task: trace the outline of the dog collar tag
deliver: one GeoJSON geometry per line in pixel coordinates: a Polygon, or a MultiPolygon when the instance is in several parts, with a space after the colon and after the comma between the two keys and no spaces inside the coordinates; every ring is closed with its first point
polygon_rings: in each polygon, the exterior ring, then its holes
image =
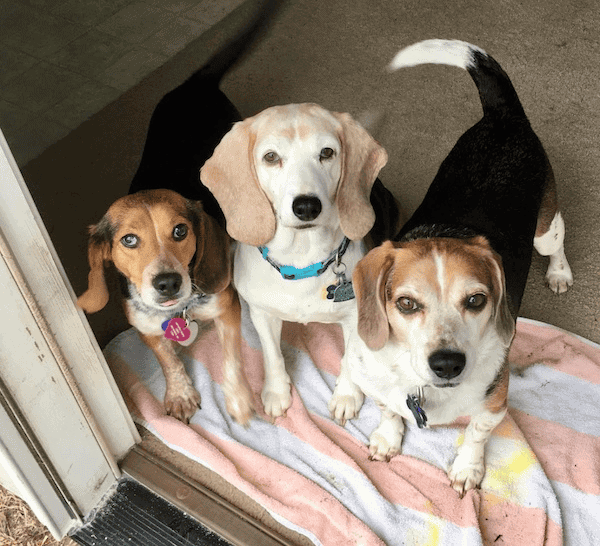
{"type": "Polygon", "coordinates": [[[406,402],[407,406],[411,411],[419,428],[426,428],[427,418],[425,412],[420,405],[420,397],[416,395],[408,395],[406,402]]]}
{"type": "Polygon", "coordinates": [[[327,286],[327,299],[332,299],[334,303],[348,301],[355,298],[352,282],[347,280],[343,271],[335,271],[337,278],[337,283],[327,286]]]}
{"type": "Polygon", "coordinates": [[[351,300],[355,298],[355,295],[353,289],[352,282],[344,279],[336,285],[331,285],[327,287],[327,299],[333,299],[333,302],[342,302],[351,300]]]}
{"type": "Polygon", "coordinates": [[[183,346],[188,346],[194,341],[198,333],[198,324],[193,321],[189,322],[185,319],[180,317],[176,317],[163,323],[162,327],[165,332],[164,337],[177,342],[183,346]]]}

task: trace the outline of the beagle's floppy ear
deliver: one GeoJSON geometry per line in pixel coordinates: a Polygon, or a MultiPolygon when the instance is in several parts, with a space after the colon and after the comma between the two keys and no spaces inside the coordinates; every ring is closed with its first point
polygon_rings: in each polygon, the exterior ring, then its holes
{"type": "Polygon", "coordinates": [[[340,136],[342,143],[342,173],[337,192],[336,199],[340,217],[340,224],[343,232],[351,240],[361,239],[370,231],[375,221],[375,214],[370,202],[371,190],[379,171],[387,164],[388,156],[384,148],[378,144],[368,132],[347,113],[332,113],[342,125],[342,132],[340,136]]]}
{"type": "Polygon", "coordinates": [[[105,278],[104,270],[105,262],[111,261],[112,224],[106,215],[99,223],[89,227],[88,258],[90,269],[88,276],[88,288],[77,300],[77,305],[89,314],[99,311],[105,307],[109,299],[109,293],[105,278]]]}
{"type": "Polygon", "coordinates": [[[231,284],[232,269],[229,237],[223,228],[210,216],[203,211],[201,203],[188,201],[188,207],[195,216],[193,224],[196,237],[196,253],[192,269],[193,283],[199,287],[204,294],[217,294],[231,284]]]}
{"type": "Polygon", "coordinates": [[[511,343],[514,336],[516,327],[515,323],[515,319],[512,314],[506,291],[505,276],[501,257],[491,247],[488,241],[485,237],[481,236],[471,240],[472,243],[481,247],[483,251],[483,257],[485,261],[489,266],[492,273],[492,278],[494,294],[494,318],[496,330],[502,340],[507,346],[511,343]]]}
{"type": "Polygon", "coordinates": [[[200,170],[200,177],[203,184],[210,189],[218,202],[226,218],[228,232],[233,239],[250,245],[259,246],[265,244],[274,237],[276,226],[276,219],[270,202],[260,186],[254,167],[253,150],[256,136],[251,129],[252,117],[243,121],[235,123],[233,127],[223,138],[212,154],[200,170]]]}
{"type": "Polygon", "coordinates": [[[358,309],[358,333],[368,347],[372,350],[379,350],[387,343],[389,336],[389,326],[386,308],[386,287],[388,278],[394,262],[394,244],[388,241],[382,245],[373,249],[363,258],[359,262],[353,271],[353,286],[356,297],[358,309]]]}

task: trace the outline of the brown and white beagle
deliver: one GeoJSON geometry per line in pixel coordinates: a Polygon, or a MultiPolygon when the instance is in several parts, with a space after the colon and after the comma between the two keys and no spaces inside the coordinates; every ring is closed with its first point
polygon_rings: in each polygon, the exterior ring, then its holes
{"type": "Polygon", "coordinates": [[[164,402],[167,413],[186,423],[200,406],[200,397],[176,352],[177,341],[186,341],[191,334],[187,325],[194,327],[194,320],[213,320],[222,346],[224,378],[222,385],[229,413],[241,424],[247,424],[253,412],[252,395],[243,372],[241,352],[241,308],[237,294],[231,283],[232,269],[229,237],[213,218],[204,212],[200,202],[185,199],[175,191],[161,189],[141,191],[121,198],[114,202],[100,221],[90,227],[88,253],[90,268],[87,291],[80,296],[77,303],[87,313],[97,312],[105,306],[109,298],[104,269],[112,262],[124,280],[124,307],[128,322],[138,330],[141,338],[153,351],[163,370],[167,386],[164,402]]]}
{"type": "MultiPolygon", "coordinates": [[[[351,276],[355,265],[368,249],[364,239],[376,224],[375,232],[389,238],[396,232],[399,213],[392,196],[376,178],[387,159],[386,152],[351,115],[332,112],[314,104],[291,104],[269,108],[254,116],[236,124],[225,136],[201,170],[201,180],[214,194],[225,215],[229,234],[237,241],[234,262],[234,282],[241,296],[248,303],[252,320],[260,338],[265,362],[265,380],[262,396],[265,412],[273,418],[284,415],[291,403],[290,380],[280,348],[282,321],[340,323],[346,338],[356,322],[356,306],[351,288],[351,276]]],[[[345,356],[329,408],[333,417],[342,422],[355,416],[362,404],[364,395],[349,379],[345,356]]]]}
{"type": "Polygon", "coordinates": [[[350,344],[351,379],[383,409],[381,422],[370,438],[371,458],[385,460],[400,452],[405,421],[422,426],[451,423],[462,415],[470,417],[464,440],[447,472],[453,486],[461,495],[480,484],[484,474],[484,445],[506,413],[509,376],[507,358],[534,248],[541,254],[551,256],[546,279],[553,292],[562,293],[572,284],[572,275],[563,251],[564,223],[557,206],[556,187],[550,163],[540,142],[532,129],[509,78],[494,59],[475,46],[459,41],[427,40],[400,51],[391,64],[391,69],[427,63],[446,64],[465,68],[478,86],[484,117],[461,137],[441,166],[421,205],[395,238],[372,251],[357,264],[353,277],[358,306],[358,329],[350,344]]]}

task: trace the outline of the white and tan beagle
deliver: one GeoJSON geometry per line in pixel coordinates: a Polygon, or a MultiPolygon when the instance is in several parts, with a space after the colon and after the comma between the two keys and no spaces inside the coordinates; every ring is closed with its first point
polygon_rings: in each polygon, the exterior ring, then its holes
{"type": "Polygon", "coordinates": [[[533,132],[509,78],[493,58],[475,46],[457,41],[431,40],[415,44],[398,53],[391,65],[392,69],[426,63],[450,64],[467,70],[479,88],[484,117],[461,137],[441,166],[421,205],[395,239],[371,251],[357,266],[353,277],[358,306],[358,328],[348,345],[351,379],[383,408],[381,422],[370,438],[371,458],[385,460],[400,452],[406,421],[420,427],[450,423],[462,416],[470,417],[464,440],[447,472],[453,486],[461,495],[479,485],[484,475],[484,445],[506,413],[509,376],[507,357],[534,247],[542,254],[551,256],[546,279],[553,292],[562,293],[572,284],[572,275],[563,251],[564,224],[557,206],[556,187],[550,164],[538,137],[533,132]]]}
{"type": "MultiPolygon", "coordinates": [[[[225,215],[229,234],[238,241],[234,261],[234,282],[241,296],[248,302],[252,319],[261,341],[265,364],[265,381],[262,396],[265,412],[273,418],[284,415],[291,402],[290,382],[280,347],[282,321],[340,323],[346,337],[356,322],[356,307],[351,286],[352,271],[367,249],[364,240],[376,220],[372,190],[389,206],[394,200],[375,177],[388,160],[385,150],[348,114],[334,113],[314,104],[292,104],[269,108],[257,115],[235,124],[232,130],[225,136],[201,170],[201,181],[213,192],[225,215]]],[[[329,408],[333,417],[342,422],[355,416],[363,402],[363,394],[349,379],[345,356],[329,408]]],[[[399,210],[393,205],[390,213],[397,216],[399,210]]]]}
{"type": "Polygon", "coordinates": [[[241,424],[247,424],[253,412],[252,395],[242,369],[241,344],[241,309],[238,296],[231,283],[232,269],[229,237],[213,218],[204,212],[200,202],[187,200],[174,191],[161,189],[141,191],[121,198],[114,202],[100,221],[91,227],[88,251],[90,269],[87,291],[80,296],[77,303],[87,313],[97,312],[105,306],[109,298],[104,269],[112,262],[124,281],[124,308],[128,320],[138,331],[142,340],[152,349],[163,370],[166,381],[165,408],[167,413],[186,423],[200,406],[200,397],[176,352],[177,341],[185,342],[193,332],[194,320],[214,320],[223,351],[223,389],[229,413],[241,424]]]}

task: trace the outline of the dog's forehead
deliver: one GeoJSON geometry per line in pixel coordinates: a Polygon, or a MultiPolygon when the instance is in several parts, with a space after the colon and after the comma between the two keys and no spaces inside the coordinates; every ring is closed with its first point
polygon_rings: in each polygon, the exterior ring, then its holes
{"type": "Polygon", "coordinates": [[[278,135],[291,140],[295,138],[305,140],[315,135],[328,135],[337,136],[341,130],[341,123],[327,110],[315,104],[289,104],[289,105],[270,107],[253,118],[252,127],[259,141],[267,136],[278,135]]]}
{"type": "Polygon", "coordinates": [[[402,287],[408,284],[413,285],[417,289],[427,287],[441,293],[452,287],[474,286],[478,284],[491,287],[493,283],[493,273],[490,267],[490,263],[482,249],[465,241],[447,238],[413,241],[396,251],[394,265],[391,280],[393,287],[402,287]]]}
{"type": "Polygon", "coordinates": [[[126,196],[115,202],[109,209],[107,215],[112,223],[116,228],[115,236],[119,237],[125,231],[140,232],[138,231],[152,230],[158,233],[164,230],[170,231],[177,223],[188,221],[189,213],[185,200],[175,192],[164,193],[156,191],[146,194],[141,193],[126,196]]]}

